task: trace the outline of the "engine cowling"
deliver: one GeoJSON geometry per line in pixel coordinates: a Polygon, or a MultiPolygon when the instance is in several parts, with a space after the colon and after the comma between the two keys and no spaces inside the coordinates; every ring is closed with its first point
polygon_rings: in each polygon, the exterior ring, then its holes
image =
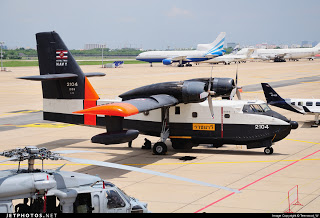
{"type": "Polygon", "coordinates": [[[161,62],[165,65],[171,65],[172,64],[172,60],[170,59],[165,59],[161,62]]]}
{"type": "MultiPolygon", "coordinates": [[[[207,95],[204,93],[208,91],[208,86],[209,78],[197,78],[199,79],[194,79],[183,81],[172,82],[168,82],[153,84],[137,88],[129,91],[118,96],[125,100],[137,98],[143,98],[148,97],[154,95],[162,94],[166,94],[175,97],[179,102],[184,103],[194,103],[201,102],[205,100],[207,95]]],[[[228,97],[235,86],[234,80],[231,78],[214,78],[212,82],[210,91],[214,91],[215,93],[212,97],[228,97]]]]}
{"type": "Polygon", "coordinates": [[[223,52],[221,51],[216,51],[218,52],[214,52],[213,55],[222,56],[223,54],[223,52]]]}
{"type": "Polygon", "coordinates": [[[232,90],[235,86],[235,83],[233,79],[231,78],[214,78],[212,85],[213,89],[212,91],[214,91],[216,93],[215,96],[228,97],[229,97],[232,90]]]}
{"type": "Polygon", "coordinates": [[[205,86],[206,84],[202,82],[192,81],[186,81],[183,83],[182,90],[182,97],[183,103],[195,103],[204,101],[205,99],[205,98],[200,97],[201,93],[205,92],[205,86]]]}

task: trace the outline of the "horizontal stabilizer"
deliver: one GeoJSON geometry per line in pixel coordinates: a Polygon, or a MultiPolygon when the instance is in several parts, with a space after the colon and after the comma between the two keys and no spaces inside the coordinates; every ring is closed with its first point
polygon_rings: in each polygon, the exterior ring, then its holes
{"type": "Polygon", "coordinates": [[[101,76],[105,76],[106,74],[105,73],[95,72],[91,72],[89,73],[84,73],[86,77],[92,77],[101,76]]]}
{"type": "Polygon", "coordinates": [[[215,57],[218,57],[218,55],[214,54],[207,54],[206,57],[207,58],[211,59],[215,57]]]}
{"type": "Polygon", "coordinates": [[[64,73],[66,74],[48,74],[44,75],[30,76],[22,77],[18,77],[18,79],[22,79],[36,81],[42,81],[55,80],[66,79],[77,78],[78,76],[79,75],[68,73],[64,73]]]}

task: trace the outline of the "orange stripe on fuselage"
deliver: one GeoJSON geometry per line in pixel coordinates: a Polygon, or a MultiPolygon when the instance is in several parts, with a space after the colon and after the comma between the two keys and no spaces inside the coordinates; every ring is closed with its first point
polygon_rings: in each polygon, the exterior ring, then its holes
{"type": "MultiPolygon", "coordinates": [[[[84,105],[84,109],[95,107],[99,98],[98,94],[96,92],[87,78],[86,76],[85,78],[85,94],[84,105]]],[[[96,115],[84,114],[84,124],[87,125],[91,125],[95,126],[96,124],[96,115]]]]}

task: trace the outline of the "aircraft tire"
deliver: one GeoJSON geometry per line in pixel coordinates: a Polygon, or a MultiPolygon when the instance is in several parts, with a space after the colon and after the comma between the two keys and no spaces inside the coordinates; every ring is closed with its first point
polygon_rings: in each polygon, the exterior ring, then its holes
{"type": "Polygon", "coordinates": [[[158,142],[154,144],[153,149],[153,153],[156,155],[162,155],[166,154],[167,150],[167,147],[165,143],[161,142],[158,142]]]}
{"type": "Polygon", "coordinates": [[[264,153],[267,155],[271,155],[273,152],[273,148],[271,147],[267,147],[264,149],[264,153]]]}

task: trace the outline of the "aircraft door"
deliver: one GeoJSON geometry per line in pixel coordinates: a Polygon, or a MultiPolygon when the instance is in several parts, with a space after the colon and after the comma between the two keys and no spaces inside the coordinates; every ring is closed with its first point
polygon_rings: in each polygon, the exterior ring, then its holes
{"type": "Polygon", "coordinates": [[[128,210],[129,205],[126,202],[120,195],[117,191],[113,190],[107,190],[106,193],[107,204],[105,205],[106,207],[106,212],[109,213],[126,213],[128,210]]]}
{"type": "Polygon", "coordinates": [[[94,194],[94,196],[92,197],[92,201],[93,211],[91,212],[96,213],[100,213],[100,196],[98,194],[94,194]]]}

